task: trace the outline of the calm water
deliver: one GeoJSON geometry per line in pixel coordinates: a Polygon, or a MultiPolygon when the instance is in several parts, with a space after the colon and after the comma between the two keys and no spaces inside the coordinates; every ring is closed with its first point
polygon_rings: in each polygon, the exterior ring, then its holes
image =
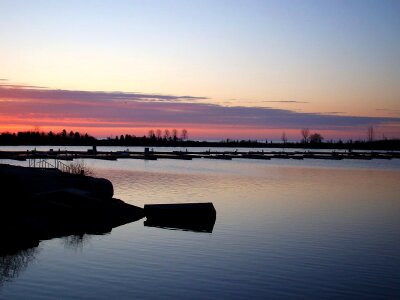
{"type": "Polygon", "coordinates": [[[200,159],[191,161],[161,160],[148,162],[137,160],[103,161],[87,160],[87,165],[100,177],[105,177],[113,181],[116,197],[139,206],[150,203],[197,202],[212,201],[217,211],[217,219],[212,233],[201,233],[145,227],[142,220],[116,228],[109,234],[98,236],[69,237],[40,242],[39,247],[22,252],[18,255],[0,258],[0,299],[7,299],[135,299],[338,299],[400,299],[400,160],[382,161],[319,161],[315,160],[293,161],[282,160],[260,161],[244,160],[222,161],[200,159]]]}

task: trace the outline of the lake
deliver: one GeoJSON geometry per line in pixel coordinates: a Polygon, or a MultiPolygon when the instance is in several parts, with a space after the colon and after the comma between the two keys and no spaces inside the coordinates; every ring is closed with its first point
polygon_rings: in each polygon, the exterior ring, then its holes
{"type": "MultiPolygon", "coordinates": [[[[108,178],[114,183],[115,197],[141,207],[145,204],[162,203],[213,202],[217,212],[217,218],[212,233],[172,230],[144,226],[144,219],[115,228],[109,234],[74,236],[42,241],[38,247],[22,251],[16,255],[0,257],[0,299],[257,299],[400,299],[400,160],[342,161],[307,160],[300,161],[275,159],[268,161],[237,159],[231,161],[199,159],[184,161],[163,159],[156,161],[128,160],[109,161],[85,160],[86,165],[93,171],[95,176],[108,178]]],[[[27,164],[3,160],[0,163],[27,164]]]]}

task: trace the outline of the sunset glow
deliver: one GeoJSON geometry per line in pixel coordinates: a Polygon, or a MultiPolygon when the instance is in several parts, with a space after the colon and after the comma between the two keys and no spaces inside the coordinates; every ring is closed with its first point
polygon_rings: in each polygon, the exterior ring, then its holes
{"type": "Polygon", "coordinates": [[[187,129],[192,139],[242,139],[279,140],[283,132],[292,140],[299,140],[301,127],[320,133],[327,139],[365,139],[367,128],[373,125],[377,138],[400,138],[400,7],[397,1],[370,2],[358,1],[343,2],[285,1],[189,1],[134,1],[100,2],[59,1],[50,3],[27,1],[2,1],[0,5],[0,31],[1,35],[0,60],[0,131],[22,131],[37,128],[44,131],[59,131],[63,129],[86,132],[100,138],[124,134],[145,135],[151,129],[187,129]]]}

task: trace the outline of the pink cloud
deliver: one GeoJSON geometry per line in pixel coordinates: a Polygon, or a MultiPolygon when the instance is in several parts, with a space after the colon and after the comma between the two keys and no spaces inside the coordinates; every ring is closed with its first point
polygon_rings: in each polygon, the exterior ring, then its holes
{"type": "Polygon", "coordinates": [[[197,102],[207,97],[182,96],[117,92],[56,90],[26,85],[0,84],[0,129],[9,126],[42,126],[50,127],[67,126],[73,128],[96,128],[100,130],[125,133],[122,129],[132,128],[140,131],[144,128],[162,128],[166,127],[189,128],[196,136],[264,138],[268,133],[278,137],[282,131],[293,132],[305,127],[327,133],[332,138],[336,136],[344,136],[346,132],[364,137],[365,128],[372,125],[398,137],[399,131],[400,118],[345,116],[334,114],[319,114],[296,112],[282,109],[238,106],[224,106],[197,102]]]}

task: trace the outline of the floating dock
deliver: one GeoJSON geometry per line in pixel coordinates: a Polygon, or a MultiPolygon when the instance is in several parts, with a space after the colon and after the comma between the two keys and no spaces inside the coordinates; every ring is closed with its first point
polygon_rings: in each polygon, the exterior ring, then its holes
{"type": "Polygon", "coordinates": [[[289,152],[283,151],[187,151],[158,151],[154,150],[150,151],[146,147],[144,152],[132,151],[94,151],[91,149],[84,151],[63,150],[55,151],[51,150],[47,151],[39,151],[35,150],[29,151],[0,151],[0,159],[7,159],[20,161],[24,161],[34,159],[50,159],[70,161],[76,159],[94,159],[107,160],[130,159],[152,160],[165,159],[192,160],[193,159],[216,159],[221,160],[244,159],[269,160],[272,159],[292,159],[296,160],[309,159],[338,160],[346,159],[361,160],[383,159],[387,160],[400,158],[400,152],[386,151],[308,151],[293,151],[289,152]]]}

